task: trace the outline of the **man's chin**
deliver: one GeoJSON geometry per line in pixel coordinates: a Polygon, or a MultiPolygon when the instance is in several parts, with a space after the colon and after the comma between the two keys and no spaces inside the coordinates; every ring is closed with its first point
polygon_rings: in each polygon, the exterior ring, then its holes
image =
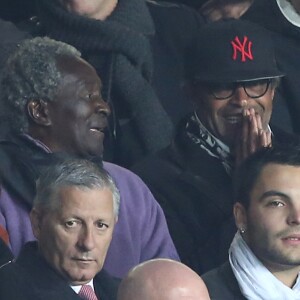
{"type": "Polygon", "coordinates": [[[95,148],[85,149],[85,151],[81,151],[81,152],[77,154],[82,158],[89,159],[93,159],[102,161],[103,155],[103,147],[93,147],[95,148]]]}
{"type": "Polygon", "coordinates": [[[69,280],[71,285],[81,285],[85,284],[89,282],[95,277],[96,273],[95,273],[91,271],[90,272],[86,270],[83,272],[79,272],[81,271],[76,272],[76,274],[69,274],[69,280]]]}

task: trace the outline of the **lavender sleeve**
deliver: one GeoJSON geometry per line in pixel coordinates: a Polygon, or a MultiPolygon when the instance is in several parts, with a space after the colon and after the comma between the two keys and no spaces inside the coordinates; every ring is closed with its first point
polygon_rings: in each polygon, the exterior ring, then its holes
{"type": "Polygon", "coordinates": [[[179,260],[177,252],[170,236],[165,217],[163,212],[160,206],[154,198],[149,189],[139,177],[130,171],[116,165],[109,163],[104,163],[104,167],[111,175],[115,181],[120,191],[121,199],[119,219],[115,229],[113,237],[105,263],[104,268],[113,275],[121,278],[134,266],[144,261],[155,258],[167,258],[179,260]]]}
{"type": "Polygon", "coordinates": [[[27,242],[35,239],[32,232],[32,229],[29,217],[29,209],[20,201],[11,196],[3,187],[1,187],[0,202],[0,224],[5,228],[9,235],[9,245],[14,256],[18,255],[23,245],[27,242]]]}

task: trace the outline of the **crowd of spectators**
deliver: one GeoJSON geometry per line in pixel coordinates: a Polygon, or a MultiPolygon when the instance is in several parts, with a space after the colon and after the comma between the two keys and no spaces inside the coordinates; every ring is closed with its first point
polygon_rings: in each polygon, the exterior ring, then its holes
{"type": "Polygon", "coordinates": [[[0,299],[176,300],[184,298],[204,300],[248,299],[255,300],[300,299],[300,189],[298,185],[300,178],[300,90],[298,81],[300,70],[300,0],[71,0],[4,0],[0,7],[0,299]]]}

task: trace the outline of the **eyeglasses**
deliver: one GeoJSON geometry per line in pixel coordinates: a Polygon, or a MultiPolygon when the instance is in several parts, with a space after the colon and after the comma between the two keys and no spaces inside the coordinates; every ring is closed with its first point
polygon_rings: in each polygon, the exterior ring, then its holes
{"type": "Polygon", "coordinates": [[[259,98],[265,95],[269,88],[271,80],[269,79],[263,79],[265,80],[260,80],[244,82],[225,84],[205,84],[205,88],[213,95],[215,99],[220,100],[224,100],[229,98],[233,96],[237,88],[242,87],[248,97],[255,99],[259,98]]]}

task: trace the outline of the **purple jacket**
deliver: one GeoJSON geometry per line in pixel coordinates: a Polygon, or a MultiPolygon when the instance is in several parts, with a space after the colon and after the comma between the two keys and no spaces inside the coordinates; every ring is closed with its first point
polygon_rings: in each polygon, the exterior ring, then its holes
{"type": "MultiPolygon", "coordinates": [[[[104,267],[111,275],[122,278],[131,268],[141,262],[154,258],[168,258],[179,260],[178,254],[170,237],[165,218],[162,210],[147,187],[140,178],[128,170],[116,165],[104,162],[104,168],[110,173],[119,189],[121,197],[119,217],[115,229],[104,267]]],[[[14,255],[18,255],[25,242],[35,239],[33,235],[29,218],[29,209],[23,202],[10,196],[2,186],[0,198],[0,224],[6,229],[9,234],[10,240],[10,245],[14,255]]]]}

